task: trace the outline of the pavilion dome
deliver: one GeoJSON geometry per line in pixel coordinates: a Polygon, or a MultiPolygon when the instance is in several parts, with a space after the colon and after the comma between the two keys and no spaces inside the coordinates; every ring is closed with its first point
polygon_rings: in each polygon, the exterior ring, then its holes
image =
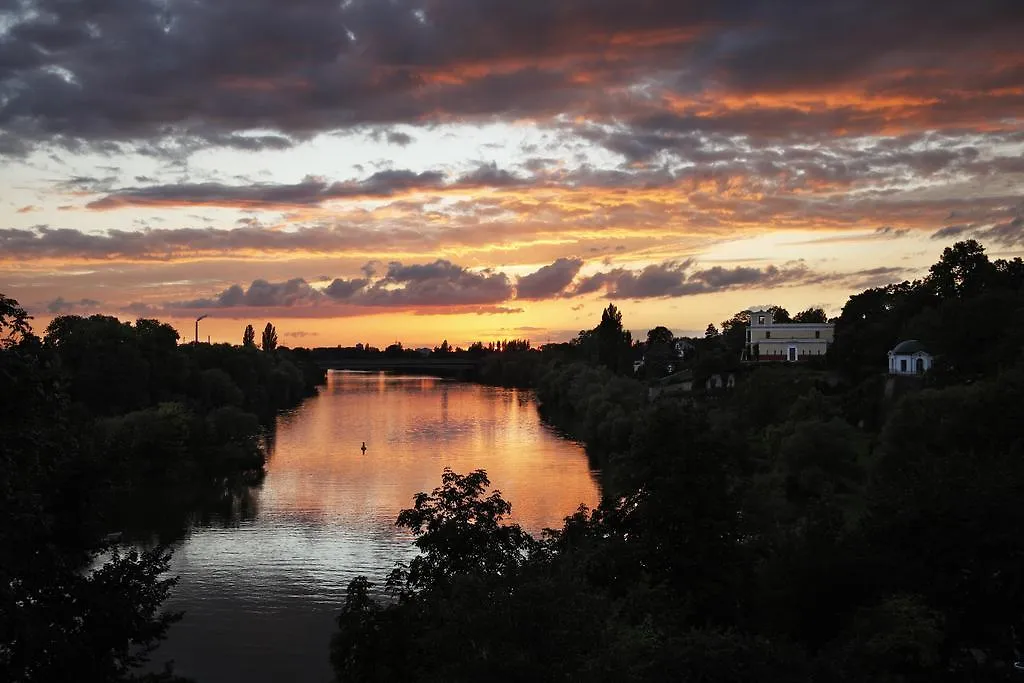
{"type": "Polygon", "coordinates": [[[903,341],[898,344],[892,349],[892,353],[908,355],[920,352],[927,352],[926,347],[918,340],[911,339],[903,341]]]}

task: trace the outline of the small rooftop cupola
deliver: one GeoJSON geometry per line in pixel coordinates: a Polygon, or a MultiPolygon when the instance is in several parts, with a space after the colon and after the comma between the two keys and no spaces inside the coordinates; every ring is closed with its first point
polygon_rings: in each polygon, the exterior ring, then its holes
{"type": "Polygon", "coordinates": [[[911,355],[920,352],[927,352],[926,347],[918,340],[911,339],[900,342],[892,349],[892,353],[895,354],[911,355]]]}
{"type": "Polygon", "coordinates": [[[773,314],[771,311],[763,310],[751,310],[749,313],[751,327],[758,327],[771,326],[773,323],[773,314]]]}

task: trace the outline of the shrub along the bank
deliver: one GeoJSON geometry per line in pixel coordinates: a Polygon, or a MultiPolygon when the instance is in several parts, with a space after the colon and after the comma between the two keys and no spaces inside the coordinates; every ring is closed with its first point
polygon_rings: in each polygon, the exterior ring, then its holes
{"type": "Polygon", "coordinates": [[[636,681],[698,680],[716,683],[791,681],[914,683],[1011,680],[1024,607],[1020,494],[1024,489],[1024,448],[1016,414],[1002,408],[1024,401],[1023,366],[973,385],[933,389],[905,396],[887,419],[877,443],[840,417],[841,404],[810,390],[780,420],[743,430],[741,421],[724,421],[717,428],[700,402],[661,400],[639,411],[628,449],[614,455],[618,490],[593,511],[582,509],[559,530],[535,540],[502,520],[511,510],[479,472],[463,476],[446,473],[440,489],[419,496],[398,521],[414,533],[423,555],[388,581],[394,601],[375,603],[365,579],[352,582],[332,648],[332,661],[341,680],[467,681],[484,679],[636,681]]]}
{"type": "Polygon", "coordinates": [[[33,335],[26,312],[14,301],[0,296],[0,520],[0,644],[0,680],[177,681],[173,674],[137,674],[137,668],[179,615],[161,610],[175,579],[166,577],[170,555],[162,545],[145,552],[122,552],[105,534],[124,530],[124,540],[179,537],[199,503],[217,509],[247,508],[246,487],[262,478],[265,456],[261,441],[274,414],[312,394],[325,375],[303,352],[283,349],[267,352],[227,345],[179,344],[174,328],[151,319],[129,324],[107,316],[59,316],[52,321],[43,340],[33,335]]]}
{"type": "Polygon", "coordinates": [[[105,454],[107,473],[116,488],[161,487],[216,476],[249,475],[262,469],[264,458],[259,442],[261,424],[270,422],[277,411],[293,406],[314,392],[325,375],[301,350],[276,349],[272,352],[226,344],[179,344],[174,328],[154,320],[139,320],[133,325],[109,316],[59,316],[50,323],[43,344],[53,360],[78,419],[96,421],[95,435],[97,452],[105,454]]]}
{"type": "Polygon", "coordinates": [[[646,403],[646,386],[639,381],[618,375],[605,368],[581,362],[564,363],[554,362],[544,367],[537,380],[536,389],[542,415],[588,445],[595,453],[604,455],[628,449],[635,421],[639,412],[646,403]]]}

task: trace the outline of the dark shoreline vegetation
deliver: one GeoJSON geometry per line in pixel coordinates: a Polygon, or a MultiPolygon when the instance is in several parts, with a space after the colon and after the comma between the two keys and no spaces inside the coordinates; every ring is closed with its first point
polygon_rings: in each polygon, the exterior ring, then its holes
{"type": "Polygon", "coordinates": [[[237,347],[226,344],[179,344],[175,329],[154,320],[138,320],[134,325],[106,316],[57,316],[40,339],[32,332],[27,314],[12,300],[0,297],[0,438],[3,474],[0,585],[0,680],[36,680],[180,680],[171,673],[141,674],[137,669],[179,616],[160,609],[176,580],[164,577],[170,557],[166,544],[182,537],[195,516],[207,518],[244,505],[248,487],[261,481],[275,414],[314,394],[325,375],[304,350],[276,349],[276,336],[265,339],[263,352],[252,343],[237,347]]]}
{"type": "MultiPolygon", "coordinates": [[[[537,539],[505,520],[511,508],[482,472],[444,473],[438,490],[418,495],[397,522],[415,534],[421,555],[392,573],[383,587],[391,600],[379,603],[367,578],[351,582],[329,653],[339,681],[559,680],[752,682],[771,681],[1011,681],[1024,627],[1024,435],[1020,430],[1024,390],[1024,262],[989,259],[975,241],[949,247],[923,280],[870,289],[851,297],[835,322],[836,341],[822,364],[740,364],[746,320],[742,312],[680,346],[663,326],[635,344],[614,305],[572,341],[535,350],[522,340],[459,350],[442,343],[430,357],[472,360],[470,380],[535,389],[545,419],[584,443],[602,468],[603,502],[594,510],[583,508],[537,539]],[[936,368],[923,377],[886,378],[886,351],[912,337],[936,353],[936,368]],[[705,378],[732,373],[735,388],[705,389],[705,378]],[[693,390],[673,392],[683,374],[693,382],[693,390]]],[[[0,538],[0,680],[181,680],[172,673],[141,674],[138,666],[179,616],[161,610],[175,580],[166,578],[167,547],[142,542],[180,537],[192,516],[245,505],[244,492],[263,475],[263,442],[276,411],[295,405],[323,379],[317,351],[279,349],[269,323],[258,351],[255,330],[246,329],[243,346],[180,344],[172,327],[145,319],[129,325],[104,316],[57,318],[40,340],[16,302],[0,297],[0,454],[3,525],[0,538]],[[124,500],[181,498],[171,513],[125,527],[124,500]],[[147,551],[123,551],[105,535],[121,530],[147,551]]],[[[414,357],[399,346],[376,353],[383,357],[414,357]]],[[[825,313],[811,308],[795,317],[820,320],[825,313]]]]}
{"type": "MultiPolygon", "coordinates": [[[[595,680],[600,681],[912,681],[1013,681],[1024,627],[1024,434],[1020,430],[1024,392],[1024,263],[988,260],[978,243],[964,242],[947,249],[925,279],[865,291],[850,298],[836,322],[836,341],[823,365],[745,367],[738,362],[745,321],[741,313],[692,343],[693,354],[672,360],[693,374],[694,391],[648,399],[648,389],[665,381],[633,376],[629,353],[636,348],[611,305],[596,328],[582,332],[572,343],[518,356],[515,374],[501,372],[501,356],[490,361],[490,379],[535,386],[545,417],[584,441],[603,463],[604,500],[595,510],[581,509],[538,539],[503,521],[511,508],[480,470],[463,475],[445,470],[440,488],[418,495],[396,523],[415,533],[421,554],[408,566],[398,566],[383,586],[392,600],[381,604],[364,577],[351,582],[330,654],[341,681],[595,680]],[[923,377],[886,378],[886,351],[903,338],[918,338],[937,354],[937,368],[923,377]],[[737,374],[735,389],[704,390],[703,378],[728,371],[737,374]]],[[[653,329],[646,350],[650,356],[659,342],[653,329]]]]}

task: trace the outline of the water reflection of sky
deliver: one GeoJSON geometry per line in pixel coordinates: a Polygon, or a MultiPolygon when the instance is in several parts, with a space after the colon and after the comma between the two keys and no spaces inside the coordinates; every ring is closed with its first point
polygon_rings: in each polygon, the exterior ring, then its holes
{"type": "Polygon", "coordinates": [[[361,573],[379,581],[396,562],[412,556],[411,537],[393,525],[399,510],[410,505],[413,494],[437,487],[444,466],[463,472],[482,467],[513,507],[513,518],[535,533],[545,526],[556,526],[581,503],[594,504],[599,492],[583,450],[540,423],[531,393],[424,378],[361,373],[332,373],[320,396],[279,418],[264,485],[253,493],[255,516],[232,528],[196,528],[176,550],[173,570],[181,576],[171,607],[186,610],[186,620],[172,628],[171,637],[157,654],[159,659],[175,658],[179,672],[202,681],[330,680],[326,649],[348,580],[361,573]]]}

